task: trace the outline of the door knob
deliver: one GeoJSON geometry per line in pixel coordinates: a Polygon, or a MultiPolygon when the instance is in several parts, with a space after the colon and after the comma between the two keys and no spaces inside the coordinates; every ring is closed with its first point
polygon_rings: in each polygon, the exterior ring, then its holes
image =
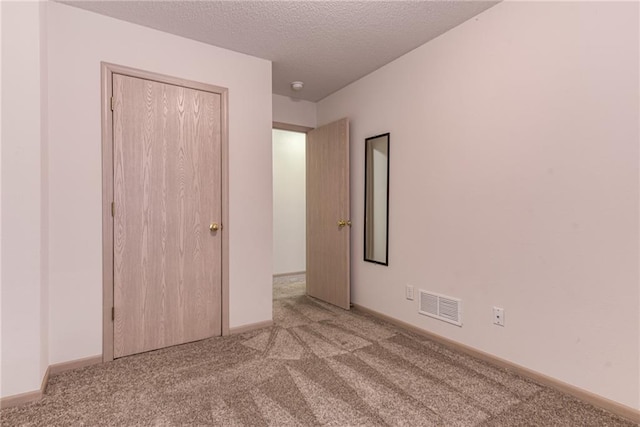
{"type": "Polygon", "coordinates": [[[338,227],[341,228],[347,226],[351,226],[352,224],[350,220],[339,220],[338,223],[338,227]]]}
{"type": "Polygon", "coordinates": [[[219,226],[217,223],[211,223],[209,228],[210,230],[210,231],[214,232],[218,231],[220,227],[219,226]]]}

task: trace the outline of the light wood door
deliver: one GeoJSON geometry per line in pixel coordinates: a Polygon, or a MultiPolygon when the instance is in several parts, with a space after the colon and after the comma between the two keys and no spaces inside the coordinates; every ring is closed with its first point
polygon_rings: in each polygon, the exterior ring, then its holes
{"type": "Polygon", "coordinates": [[[117,74],[113,74],[114,254],[114,358],[201,339],[221,334],[221,231],[210,231],[210,224],[221,220],[221,98],[218,94],[117,74]]]}
{"type": "Polygon", "coordinates": [[[306,152],[306,199],[307,231],[306,236],[307,254],[306,258],[307,294],[345,309],[350,309],[350,218],[349,131],[348,120],[345,118],[310,131],[307,135],[306,152]],[[348,224],[339,225],[340,220],[348,224]]]}

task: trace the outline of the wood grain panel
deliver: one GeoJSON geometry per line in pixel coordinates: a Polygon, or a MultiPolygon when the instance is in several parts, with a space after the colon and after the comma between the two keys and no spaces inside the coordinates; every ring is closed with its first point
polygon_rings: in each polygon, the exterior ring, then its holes
{"type": "Polygon", "coordinates": [[[114,358],[221,334],[221,233],[210,233],[208,224],[221,221],[221,100],[218,94],[123,75],[113,74],[114,114],[113,118],[115,215],[114,220],[114,358]]]}
{"type": "Polygon", "coordinates": [[[307,239],[307,294],[345,309],[349,309],[350,303],[350,227],[338,227],[338,220],[350,220],[349,165],[349,133],[348,120],[345,118],[318,128],[307,133],[306,155],[307,239]]]}

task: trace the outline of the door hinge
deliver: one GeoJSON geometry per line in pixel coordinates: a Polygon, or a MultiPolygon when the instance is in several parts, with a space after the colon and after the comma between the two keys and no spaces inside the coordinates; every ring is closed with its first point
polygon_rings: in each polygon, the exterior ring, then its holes
{"type": "Polygon", "coordinates": [[[115,307],[112,307],[112,312],[111,310],[112,317],[112,321],[116,320],[115,319],[115,307]]]}
{"type": "Polygon", "coordinates": [[[115,215],[115,204],[113,201],[111,204],[111,212],[113,218],[115,215]]]}
{"type": "Polygon", "coordinates": [[[110,99],[110,103],[111,111],[114,111],[114,107],[115,101],[114,103],[114,98],[113,95],[110,99]]]}

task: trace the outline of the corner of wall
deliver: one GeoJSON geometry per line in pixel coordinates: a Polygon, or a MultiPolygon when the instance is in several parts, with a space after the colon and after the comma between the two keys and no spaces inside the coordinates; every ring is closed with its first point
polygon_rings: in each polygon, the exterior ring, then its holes
{"type": "Polygon", "coordinates": [[[39,2],[40,24],[40,144],[40,201],[41,205],[40,238],[41,243],[40,252],[40,281],[40,336],[41,340],[40,365],[40,374],[45,377],[49,364],[49,171],[48,138],[49,127],[48,118],[48,30],[47,19],[48,1],[39,2]]]}
{"type": "Polygon", "coordinates": [[[46,144],[46,89],[46,63],[42,62],[46,55],[45,32],[46,2],[2,2],[0,6],[2,23],[2,75],[3,83],[2,102],[5,107],[2,111],[2,218],[2,313],[2,367],[1,397],[27,393],[39,393],[48,365],[48,273],[46,267],[48,261],[47,238],[47,196],[46,189],[47,177],[46,154],[42,154],[42,143],[46,144]]]}

